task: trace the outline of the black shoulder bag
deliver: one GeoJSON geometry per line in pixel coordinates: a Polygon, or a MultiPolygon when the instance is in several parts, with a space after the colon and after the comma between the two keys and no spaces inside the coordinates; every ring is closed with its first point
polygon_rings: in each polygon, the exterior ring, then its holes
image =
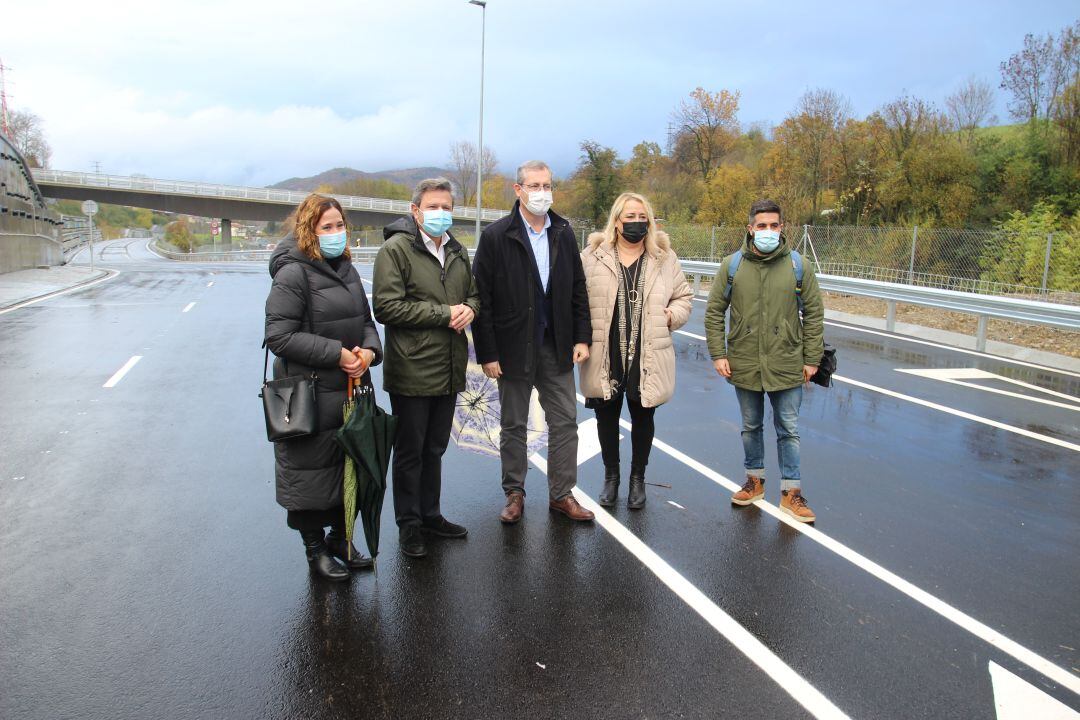
{"type": "MultiPolygon", "coordinates": [[[[267,380],[269,351],[266,347],[264,362],[264,378],[261,392],[268,440],[274,442],[315,434],[318,422],[316,394],[317,374],[313,369],[309,375],[288,376],[277,380],[267,380]]],[[[309,331],[315,333],[311,312],[311,298],[306,269],[301,268],[304,283],[305,313],[309,331]]],[[[283,358],[287,376],[288,372],[288,361],[283,358]]]]}

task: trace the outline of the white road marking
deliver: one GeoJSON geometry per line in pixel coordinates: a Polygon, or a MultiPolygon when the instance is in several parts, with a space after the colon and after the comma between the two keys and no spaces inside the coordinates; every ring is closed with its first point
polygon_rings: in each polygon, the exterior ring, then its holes
{"type": "Polygon", "coordinates": [[[824,324],[884,337],[943,349],[956,352],[1038,369],[1050,372],[1079,377],[1080,373],[1067,370],[1007,357],[924,340],[905,335],[893,334],[868,328],[826,320],[824,324]]]}
{"type": "Polygon", "coordinates": [[[679,509],[683,510],[687,509],[685,507],[680,504],[676,502],[671,500],[667,500],[667,503],[679,509]]]}
{"type": "MultiPolygon", "coordinates": [[[[934,347],[956,352],[1010,363],[1057,373],[1080,377],[1080,373],[1030,362],[992,354],[920,339],[911,336],[886,332],[864,327],[857,325],[825,320],[823,324],[893,339],[934,347]]],[[[707,303],[707,299],[695,297],[695,301],[707,303]]]]}
{"type": "Polygon", "coordinates": [[[207,285],[208,288],[214,286],[214,281],[210,281],[207,285]]]}
{"type": "Polygon", "coordinates": [[[144,357],[137,355],[130,358],[125,365],[118,370],[103,386],[105,388],[111,388],[118,384],[129,371],[144,357]]]}
{"type": "Polygon", "coordinates": [[[705,341],[708,339],[704,336],[700,335],[686,331],[682,330],[676,330],[673,332],[680,334],[688,336],[698,340],[705,341]]]}
{"type": "MultiPolygon", "coordinates": [[[[1080,679],[1058,666],[932,595],[813,527],[790,518],[777,507],[763,500],[754,503],[758,508],[887,584],[986,642],[1076,693],[1080,695],[1080,679]]],[[[654,438],[653,446],[731,492],[739,491],[739,485],[700,462],[662,441],[654,438]]],[[[620,426],[632,431],[632,424],[620,418],[620,426]]]]}
{"type": "Polygon", "coordinates": [[[1013,433],[1068,449],[1080,452],[1080,445],[986,418],[953,408],[859,381],[834,374],[832,378],[836,381],[852,385],[927,407],[1013,433]]]}
{"type": "Polygon", "coordinates": [[[1034,717],[1043,720],[1079,720],[1080,714],[994,662],[989,661],[989,671],[992,682],[997,720],[1029,720],[1034,717]]]}
{"type": "MultiPolygon", "coordinates": [[[[692,609],[768,675],[786,692],[816,718],[849,718],[841,710],[692,584],[579,488],[575,487],[572,492],[581,505],[595,514],[597,524],[603,528],[692,609]]],[[[595,419],[589,419],[579,425],[578,460],[580,465],[600,452],[595,419]]],[[[546,475],[547,469],[546,459],[535,452],[529,460],[546,475]]]]}
{"type": "Polygon", "coordinates": [[[1080,399],[1066,394],[1046,389],[1039,386],[974,368],[914,369],[896,368],[896,371],[987,392],[1076,411],[1080,411],[1080,399]],[[1064,403],[968,382],[964,380],[993,380],[1005,382],[1039,392],[1070,400],[1070,403],[1064,403]]]}
{"type": "Polygon", "coordinates": [[[183,313],[187,313],[188,312],[194,307],[196,303],[195,302],[191,302],[187,306],[186,305],[182,311],[183,313]]]}
{"type": "Polygon", "coordinates": [[[106,275],[100,278],[72,287],[43,295],[0,310],[0,315],[4,314],[47,300],[70,293],[88,288],[98,284],[113,279],[121,273],[115,270],[106,270],[106,275]]]}

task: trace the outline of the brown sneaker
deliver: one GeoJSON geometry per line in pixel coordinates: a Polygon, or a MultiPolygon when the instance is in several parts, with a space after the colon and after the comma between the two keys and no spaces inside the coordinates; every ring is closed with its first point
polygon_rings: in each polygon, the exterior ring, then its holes
{"type": "Polygon", "coordinates": [[[551,500],[549,503],[550,510],[559,512],[576,521],[590,521],[594,520],[594,513],[582,507],[571,493],[559,500],[551,500]]]}
{"type": "Polygon", "coordinates": [[[515,524],[521,519],[523,512],[523,508],[524,494],[517,492],[512,492],[507,497],[506,504],[500,515],[500,520],[505,524],[515,524]]]}
{"type": "Polygon", "coordinates": [[[764,495],[764,478],[755,476],[747,475],[747,479],[741,489],[732,495],[731,500],[732,504],[743,506],[749,505],[758,500],[763,499],[764,495]]]}
{"type": "Polygon", "coordinates": [[[797,521],[807,523],[812,523],[817,519],[812,510],[807,506],[805,498],[801,494],[800,489],[792,489],[781,492],[780,509],[791,516],[797,521]]]}

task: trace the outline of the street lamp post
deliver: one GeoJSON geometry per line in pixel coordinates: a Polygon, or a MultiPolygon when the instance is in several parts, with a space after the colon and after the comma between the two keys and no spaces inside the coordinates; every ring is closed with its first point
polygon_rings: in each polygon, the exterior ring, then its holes
{"type": "Polygon", "coordinates": [[[479,242],[481,227],[482,174],[483,150],[483,119],[484,97],[484,66],[486,18],[486,0],[469,0],[469,4],[481,7],[482,11],[481,52],[480,87],[479,137],[477,151],[477,175],[475,243],[479,242]]]}

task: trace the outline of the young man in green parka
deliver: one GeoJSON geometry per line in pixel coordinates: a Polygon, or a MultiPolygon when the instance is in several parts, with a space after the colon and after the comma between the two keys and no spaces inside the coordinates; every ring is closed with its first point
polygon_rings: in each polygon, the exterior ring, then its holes
{"type": "Polygon", "coordinates": [[[716,371],[735,387],[741,413],[746,483],[732,497],[732,503],[743,507],[763,498],[765,481],[763,432],[764,400],[767,394],[772,406],[781,476],[781,509],[799,522],[813,522],[816,518],[801,492],[799,416],[804,384],[815,374],[823,354],[824,309],[813,265],[802,260],[784,237],[781,208],[772,200],[759,200],[751,206],[743,249],[724,259],[710,291],[705,320],[707,343],[716,371]],[[724,315],[730,308],[730,327],[724,315]]]}

